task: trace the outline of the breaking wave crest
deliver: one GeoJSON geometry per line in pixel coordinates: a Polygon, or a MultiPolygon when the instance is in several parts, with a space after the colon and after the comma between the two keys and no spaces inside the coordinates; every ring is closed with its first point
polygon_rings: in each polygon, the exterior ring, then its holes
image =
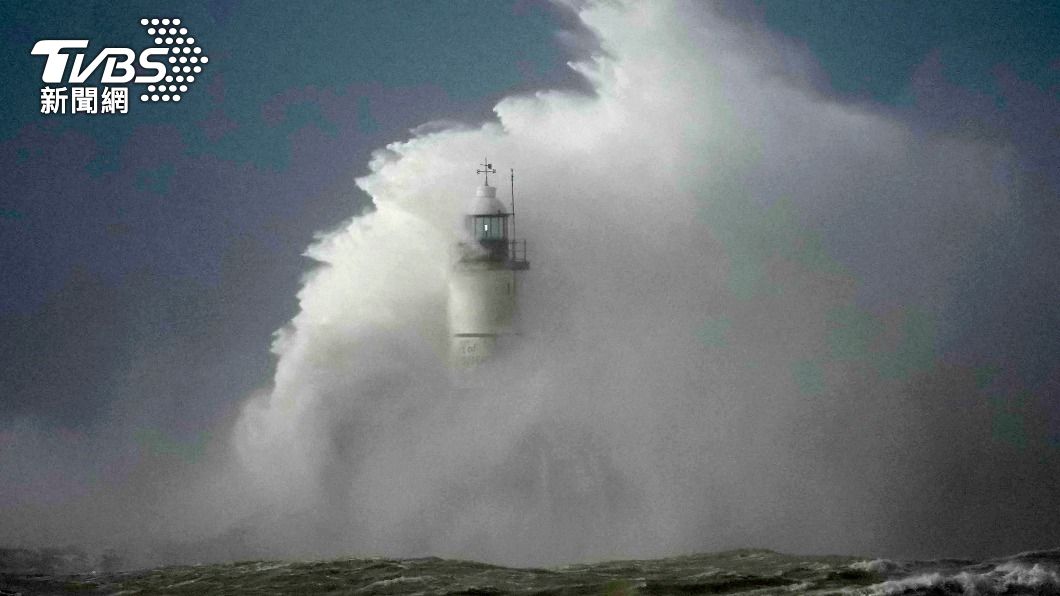
{"type": "Polygon", "coordinates": [[[899,562],[883,559],[853,563],[852,568],[874,572],[889,578],[885,581],[850,592],[855,594],[876,595],[954,594],[971,595],[1029,594],[1044,595],[1060,594],[1060,550],[1034,551],[981,563],[944,560],[925,562],[899,562]]]}

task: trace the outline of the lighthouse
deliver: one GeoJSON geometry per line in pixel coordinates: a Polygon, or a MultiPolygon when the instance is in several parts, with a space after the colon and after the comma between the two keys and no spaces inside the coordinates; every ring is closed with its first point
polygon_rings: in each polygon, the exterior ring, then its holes
{"type": "Polygon", "coordinates": [[[489,185],[489,175],[497,173],[487,159],[476,173],[484,175],[484,184],[479,187],[465,210],[461,240],[454,246],[449,277],[448,312],[451,363],[458,369],[472,368],[488,359],[503,346],[505,338],[516,334],[515,321],[517,309],[517,272],[528,269],[525,240],[514,239],[514,170],[511,176],[511,207],[510,211],[497,197],[497,188],[489,185]]]}

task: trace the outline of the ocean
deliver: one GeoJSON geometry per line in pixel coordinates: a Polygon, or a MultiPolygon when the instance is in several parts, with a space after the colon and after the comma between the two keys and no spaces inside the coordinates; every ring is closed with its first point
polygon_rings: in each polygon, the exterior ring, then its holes
{"type": "Polygon", "coordinates": [[[523,594],[535,595],[736,594],[965,595],[1060,594],[1060,550],[1034,551],[983,561],[950,559],[906,561],[844,556],[801,556],[754,549],[656,559],[612,561],[547,568],[513,568],[475,562],[429,558],[406,559],[364,558],[321,561],[253,561],[219,564],[162,567],[135,571],[56,574],[17,572],[0,573],[0,596],[43,594],[357,594],[488,595],[523,594]]]}

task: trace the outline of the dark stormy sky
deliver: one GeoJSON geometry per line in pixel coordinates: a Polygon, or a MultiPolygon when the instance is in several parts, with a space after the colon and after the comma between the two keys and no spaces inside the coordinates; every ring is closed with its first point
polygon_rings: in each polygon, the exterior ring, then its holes
{"type": "MultiPolygon", "coordinates": [[[[333,229],[370,206],[370,200],[352,181],[367,173],[372,151],[410,136],[410,129],[487,122],[497,101],[549,88],[593,92],[566,64],[599,50],[569,9],[541,2],[169,2],[14,2],[0,4],[0,103],[0,452],[0,519],[32,519],[64,506],[70,495],[106,495],[116,486],[149,484],[173,454],[193,462],[228,432],[242,400],[272,375],[271,336],[297,312],[296,294],[311,263],[302,254],[317,233],[333,229]],[[39,99],[43,58],[29,53],[39,39],[91,39],[90,52],[103,46],[147,48],[140,17],[179,16],[211,58],[208,67],[179,104],[132,103],[127,116],[41,115],[39,99]]],[[[1060,493],[1042,474],[1060,462],[1060,90],[1060,5],[1054,2],[788,2],[779,0],[719,4],[712,7],[726,19],[790,44],[790,60],[824,100],[885,115],[925,138],[944,135],[1002,146],[1013,158],[989,174],[996,181],[1020,180],[1017,202],[978,250],[943,283],[958,299],[931,313],[918,348],[939,366],[967,369],[994,422],[980,438],[988,455],[1030,462],[1016,479],[1051,499],[1060,493]]],[[[839,213],[818,231],[830,256],[858,276],[863,307],[885,311],[894,292],[931,298],[934,280],[874,269],[873,218],[896,218],[892,208],[860,210],[856,226],[839,213]]],[[[35,544],[91,538],[23,522],[0,531],[0,542],[35,544]]],[[[1038,513],[1020,500],[1009,520],[1018,526],[1038,513]]],[[[812,366],[802,372],[812,385],[818,374],[812,366]]],[[[129,499],[146,493],[114,491],[129,499]]],[[[904,246],[913,260],[919,247],[904,246]]]]}
{"type": "Polygon", "coordinates": [[[267,369],[269,335],[292,315],[300,276],[307,264],[300,255],[316,231],[333,227],[362,210],[368,199],[351,185],[353,177],[365,171],[371,151],[408,134],[408,129],[438,119],[478,121],[505,92],[570,82],[562,46],[554,38],[561,21],[553,8],[533,3],[211,3],[172,5],[214,61],[179,105],[134,104],[127,116],[47,118],[38,113],[41,60],[28,51],[41,38],[88,38],[93,46],[145,46],[138,15],[158,14],[159,6],[102,2],[81,4],[6,3],[3,8],[4,100],[11,105],[3,122],[3,256],[3,402],[6,416],[29,416],[72,429],[88,428],[114,398],[115,378],[140,359],[177,358],[196,368],[191,386],[174,387],[167,378],[142,379],[136,392],[172,392],[162,424],[184,426],[183,412],[215,414],[258,381],[267,369]]]}

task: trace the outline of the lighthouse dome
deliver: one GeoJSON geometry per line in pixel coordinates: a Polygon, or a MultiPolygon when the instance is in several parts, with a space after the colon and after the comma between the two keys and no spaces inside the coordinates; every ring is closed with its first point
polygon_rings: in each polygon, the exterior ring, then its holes
{"type": "Polygon", "coordinates": [[[475,196],[470,202],[467,209],[467,215],[491,215],[506,214],[507,211],[504,205],[496,196],[496,187],[483,185],[478,188],[475,196]]]}

